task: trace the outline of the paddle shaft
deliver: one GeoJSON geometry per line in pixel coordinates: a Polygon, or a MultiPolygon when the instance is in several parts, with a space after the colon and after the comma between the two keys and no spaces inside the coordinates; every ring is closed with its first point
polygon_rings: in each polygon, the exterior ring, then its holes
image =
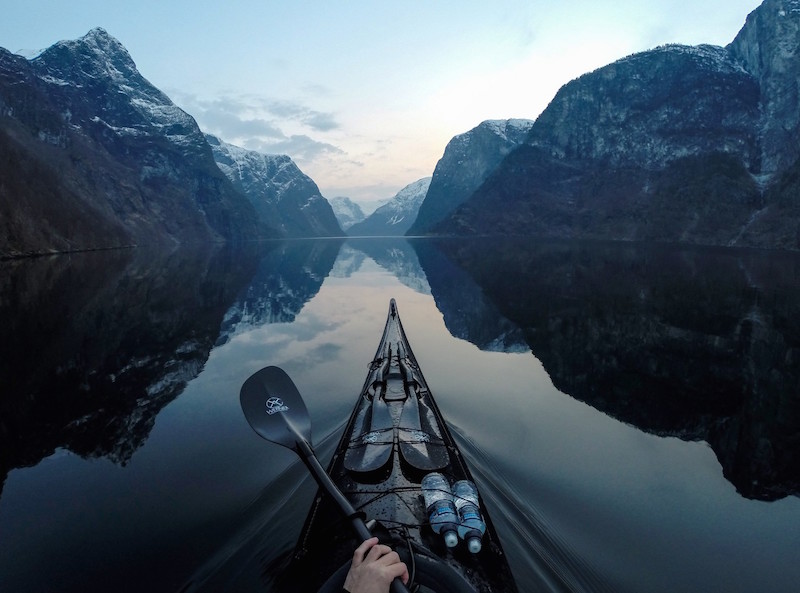
{"type": "MultiPolygon", "coordinates": [[[[373,537],[362,518],[355,510],[351,504],[335,484],[319,462],[312,448],[306,440],[299,438],[297,442],[297,450],[317,483],[336,503],[345,515],[349,518],[357,535],[362,541],[373,537]]],[[[391,593],[409,593],[408,589],[399,578],[394,578],[390,588],[391,593]]]]}
{"type": "Polygon", "coordinates": [[[319,462],[310,445],[304,440],[298,440],[297,445],[302,458],[311,472],[315,480],[318,484],[335,502],[342,511],[350,520],[357,535],[363,540],[371,538],[372,536],[361,516],[355,510],[349,501],[341,492],[319,462]]]}

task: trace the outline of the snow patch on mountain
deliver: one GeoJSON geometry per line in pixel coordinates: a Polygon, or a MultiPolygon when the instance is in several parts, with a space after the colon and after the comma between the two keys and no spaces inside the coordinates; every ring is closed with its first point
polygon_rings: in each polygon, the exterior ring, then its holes
{"type": "Polygon", "coordinates": [[[415,214],[424,199],[431,182],[432,177],[426,177],[408,185],[395,195],[393,199],[375,211],[387,216],[387,224],[394,225],[400,223],[408,217],[415,214]]]}
{"type": "MultiPolygon", "coordinates": [[[[276,203],[281,201],[283,197],[292,187],[298,176],[311,181],[296,165],[288,155],[265,154],[227,143],[212,135],[206,133],[206,139],[211,146],[218,166],[228,178],[245,186],[245,188],[259,185],[270,189],[268,195],[271,202],[276,203]]],[[[307,205],[316,195],[308,195],[301,207],[307,205]]]]}
{"type": "Polygon", "coordinates": [[[503,120],[487,120],[482,122],[481,126],[492,132],[502,139],[508,141],[510,136],[518,136],[529,132],[534,122],[528,119],[512,119],[503,120]]]}
{"type": "Polygon", "coordinates": [[[695,62],[703,64],[711,71],[723,73],[746,72],[746,70],[742,65],[731,59],[731,55],[726,48],[717,45],[703,44],[693,46],[680,44],[666,44],[655,48],[634,54],[618,60],[615,64],[623,64],[627,62],[646,60],[661,54],[683,55],[692,58],[695,62]]]}

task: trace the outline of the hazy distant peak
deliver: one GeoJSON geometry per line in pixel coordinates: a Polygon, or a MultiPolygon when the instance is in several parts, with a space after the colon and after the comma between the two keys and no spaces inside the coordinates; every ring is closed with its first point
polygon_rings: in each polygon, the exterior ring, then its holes
{"type": "Polygon", "coordinates": [[[328,200],[341,227],[346,230],[355,224],[365,219],[365,215],[361,207],[349,198],[340,196],[328,200]]]}

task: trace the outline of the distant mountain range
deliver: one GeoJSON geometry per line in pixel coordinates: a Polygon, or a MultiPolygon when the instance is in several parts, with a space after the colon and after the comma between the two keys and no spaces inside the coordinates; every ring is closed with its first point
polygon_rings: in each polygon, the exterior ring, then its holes
{"type": "Polygon", "coordinates": [[[79,40],[60,42],[29,59],[0,50],[0,257],[143,244],[232,241],[285,237],[351,235],[503,235],[655,241],[800,249],[800,0],[765,0],[749,17],[737,36],[727,47],[668,45],[627,57],[565,84],[537,120],[491,120],[451,139],[423,191],[420,179],[368,217],[341,198],[333,209],[314,183],[286,156],[261,155],[204,135],[192,118],[140,75],[123,45],[99,28],[79,40]]]}
{"type": "Polygon", "coordinates": [[[477,128],[466,138],[454,140],[434,173],[431,189],[409,234],[473,235],[489,234],[658,241],[800,249],[800,4],[800,0],[766,0],[748,18],[744,27],[728,47],[670,45],[633,55],[574,80],[563,87],[520,142],[505,155],[498,154],[497,144],[477,141],[488,133],[477,128]]]}

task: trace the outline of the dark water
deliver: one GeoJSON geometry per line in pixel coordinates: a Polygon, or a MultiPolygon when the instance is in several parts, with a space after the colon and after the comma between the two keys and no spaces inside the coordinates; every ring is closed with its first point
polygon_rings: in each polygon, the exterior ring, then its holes
{"type": "Polygon", "coordinates": [[[522,591],[627,592],[789,592],[800,583],[800,256],[795,254],[588,243],[352,240],[275,243],[238,251],[224,248],[166,254],[136,250],[0,262],[0,590],[86,592],[265,591],[290,552],[315,490],[293,453],[259,439],[244,421],[237,398],[242,381],[265,364],[280,365],[294,378],[310,409],[317,452],[324,462],[332,452],[379,340],[390,298],[395,298],[418,361],[472,468],[522,591]]]}

